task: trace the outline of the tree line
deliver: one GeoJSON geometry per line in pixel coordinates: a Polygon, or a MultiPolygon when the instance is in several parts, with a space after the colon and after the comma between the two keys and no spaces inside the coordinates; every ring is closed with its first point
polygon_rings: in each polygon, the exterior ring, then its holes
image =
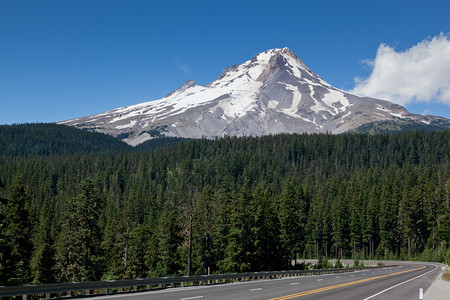
{"type": "Polygon", "coordinates": [[[98,153],[84,152],[38,155],[0,155],[0,285],[153,277],[162,276],[288,269],[296,259],[324,257],[332,258],[417,259],[432,261],[450,261],[450,150],[450,131],[434,132],[412,132],[388,135],[345,134],[339,135],[284,134],[273,136],[190,140],[150,151],[129,151],[120,149],[98,153]]]}

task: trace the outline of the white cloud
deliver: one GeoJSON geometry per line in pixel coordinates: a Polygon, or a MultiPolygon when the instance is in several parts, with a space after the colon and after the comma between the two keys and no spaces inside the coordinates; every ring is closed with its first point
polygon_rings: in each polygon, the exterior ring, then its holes
{"type": "Polygon", "coordinates": [[[430,39],[426,39],[403,52],[397,52],[389,46],[384,44],[380,44],[375,60],[363,62],[372,68],[372,72],[367,79],[355,78],[355,87],[351,92],[363,96],[368,96],[387,100],[404,105],[411,102],[441,102],[450,106],[450,34],[441,34],[430,39]]]}
{"type": "Polygon", "coordinates": [[[173,64],[175,65],[177,69],[184,73],[186,75],[190,75],[192,72],[192,70],[189,65],[181,61],[180,58],[171,51],[167,51],[168,56],[172,59],[173,64]]]}
{"type": "Polygon", "coordinates": [[[190,75],[192,73],[191,69],[187,64],[177,61],[175,63],[178,69],[180,70],[187,75],[190,75]]]}

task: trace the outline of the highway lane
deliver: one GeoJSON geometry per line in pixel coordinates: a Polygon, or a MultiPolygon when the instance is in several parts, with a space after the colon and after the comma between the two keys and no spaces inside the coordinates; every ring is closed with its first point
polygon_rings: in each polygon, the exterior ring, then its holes
{"type": "Polygon", "coordinates": [[[270,300],[305,299],[400,299],[418,299],[419,288],[427,289],[436,277],[436,272],[440,272],[440,267],[429,264],[408,264],[395,267],[336,274],[330,274],[315,276],[291,277],[279,279],[252,281],[204,286],[171,288],[148,292],[92,297],[92,299],[133,299],[184,300],[207,299],[265,299],[270,300]]]}

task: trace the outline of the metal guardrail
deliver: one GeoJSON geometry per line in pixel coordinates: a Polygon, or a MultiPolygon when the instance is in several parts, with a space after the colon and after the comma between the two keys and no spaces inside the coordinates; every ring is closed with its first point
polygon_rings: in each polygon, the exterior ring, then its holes
{"type": "Polygon", "coordinates": [[[111,289],[118,289],[122,292],[124,288],[131,288],[136,291],[144,286],[147,291],[153,288],[163,288],[168,286],[173,287],[177,284],[184,286],[188,283],[208,284],[232,281],[279,278],[286,277],[323,274],[330,273],[340,273],[372,268],[382,268],[380,267],[358,267],[356,268],[328,269],[306,270],[295,270],[281,271],[220,274],[191,276],[169,277],[122,280],[62,283],[35,285],[13,286],[0,287],[0,297],[21,296],[25,299],[30,295],[45,295],[45,298],[51,298],[51,294],[60,294],[67,293],[68,296],[72,296],[73,292],[82,291],[89,296],[95,291],[101,291],[106,294],[111,289]]]}

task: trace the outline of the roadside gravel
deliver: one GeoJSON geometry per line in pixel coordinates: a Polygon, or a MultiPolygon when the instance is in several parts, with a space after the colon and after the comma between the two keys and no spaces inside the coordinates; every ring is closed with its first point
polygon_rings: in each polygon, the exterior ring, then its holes
{"type": "Polygon", "coordinates": [[[450,281],[447,281],[442,278],[443,271],[442,273],[441,271],[435,280],[425,293],[424,296],[423,300],[449,300],[450,298],[450,281]]]}

